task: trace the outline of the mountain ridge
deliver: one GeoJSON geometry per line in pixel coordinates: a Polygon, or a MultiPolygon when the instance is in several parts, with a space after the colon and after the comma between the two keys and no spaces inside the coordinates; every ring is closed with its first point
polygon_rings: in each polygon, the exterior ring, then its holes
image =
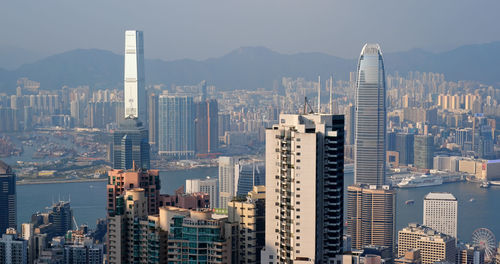
{"type": "MultiPolygon", "coordinates": [[[[150,84],[159,83],[183,85],[195,84],[205,80],[222,90],[271,88],[274,80],[279,80],[285,76],[315,79],[317,75],[327,76],[333,74],[338,79],[348,80],[350,72],[356,70],[357,59],[347,59],[319,52],[305,52],[290,54],[283,54],[261,46],[255,47],[240,47],[219,57],[202,60],[185,59],[166,61],[159,59],[145,59],[146,82],[150,84]]],[[[106,88],[120,88],[123,84],[123,56],[106,50],[96,49],[76,49],[46,57],[35,62],[23,65],[14,70],[0,69],[0,92],[11,92],[15,90],[16,79],[24,77],[40,82],[42,89],[58,89],[64,85],[72,86],[89,85],[97,89],[106,88]]],[[[500,57],[500,42],[490,42],[492,43],[467,45],[449,51],[436,53],[418,49],[392,53],[384,53],[384,62],[387,74],[397,70],[403,74],[409,71],[436,72],[444,73],[448,80],[474,80],[490,84],[500,83],[500,68],[494,64],[500,57]]]]}

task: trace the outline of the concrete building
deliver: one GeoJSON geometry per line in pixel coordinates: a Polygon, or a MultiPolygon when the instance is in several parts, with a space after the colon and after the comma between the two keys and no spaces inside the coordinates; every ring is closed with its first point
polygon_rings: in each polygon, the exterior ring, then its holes
{"type": "Polygon", "coordinates": [[[193,209],[210,208],[210,199],[209,194],[202,192],[197,192],[185,193],[183,187],[179,187],[173,195],[165,194],[161,194],[159,197],[159,206],[170,206],[182,208],[187,209],[193,209]]]}
{"type": "Polygon", "coordinates": [[[0,263],[11,264],[28,264],[27,247],[28,246],[27,241],[18,237],[16,232],[14,228],[9,228],[6,230],[6,234],[3,234],[0,240],[0,263]]]}
{"type": "Polygon", "coordinates": [[[348,205],[347,218],[347,233],[352,239],[352,247],[355,249],[361,249],[369,245],[384,246],[389,248],[391,252],[394,249],[395,235],[396,199],[396,192],[388,186],[382,186],[378,187],[374,185],[355,185],[353,186],[348,186],[348,194],[347,201],[348,205]]]}
{"type": "Polygon", "coordinates": [[[261,263],[261,251],[264,246],[265,240],[265,188],[264,184],[259,186],[254,186],[252,191],[248,193],[248,195],[246,199],[239,201],[234,201],[229,202],[228,211],[228,222],[236,224],[238,227],[238,239],[236,240],[238,252],[237,261],[232,263],[243,263],[247,264],[254,263],[261,263]]]}
{"type": "Polygon", "coordinates": [[[148,98],[148,120],[149,130],[148,128],[149,134],[149,142],[150,146],[153,151],[158,151],[158,99],[158,95],[154,93],[151,93],[148,98]]]}
{"type": "Polygon", "coordinates": [[[227,209],[228,203],[236,196],[235,183],[235,159],[231,157],[219,157],[219,203],[217,207],[227,209]]]}
{"type": "Polygon", "coordinates": [[[9,228],[16,228],[17,224],[17,212],[16,189],[16,176],[11,167],[2,161],[0,161],[0,187],[1,185],[0,194],[0,212],[2,212],[0,215],[0,234],[4,234],[8,227],[9,228]]]}
{"type": "Polygon", "coordinates": [[[421,260],[420,251],[419,249],[410,249],[406,251],[403,256],[394,260],[394,263],[397,264],[421,264],[421,260]]]}
{"type": "Polygon", "coordinates": [[[175,158],[183,159],[193,157],[195,153],[195,111],[192,97],[186,96],[159,95],[158,116],[158,144],[159,154],[175,158]]]}
{"type": "Polygon", "coordinates": [[[138,167],[144,169],[150,169],[150,148],[148,136],[148,130],[143,125],[143,123],[136,118],[128,117],[120,121],[119,128],[113,132],[113,168],[125,170],[132,169],[134,164],[138,167]]]}
{"type": "Polygon", "coordinates": [[[358,63],[357,76],[355,124],[355,183],[364,184],[376,185],[380,186],[385,184],[386,162],[386,145],[385,141],[386,135],[386,89],[384,63],[381,50],[379,44],[365,44],[361,52],[358,63]]]}
{"type": "Polygon", "coordinates": [[[125,33],[125,44],[124,67],[124,104],[125,108],[124,113],[125,113],[124,117],[132,117],[137,118],[143,122],[147,122],[146,96],[145,83],[144,60],[144,55],[143,32],[135,30],[127,30],[125,33]]]}
{"type": "Polygon", "coordinates": [[[456,258],[456,243],[455,238],[440,233],[430,228],[416,224],[410,224],[398,232],[398,257],[401,258],[408,250],[415,249],[419,249],[420,251],[422,264],[431,264],[438,261],[448,261],[455,264],[456,258]]]}
{"type": "Polygon", "coordinates": [[[244,197],[252,190],[254,186],[265,185],[265,163],[261,161],[249,160],[240,160],[235,164],[235,196],[244,197]]]}
{"type": "Polygon", "coordinates": [[[200,193],[204,193],[208,194],[209,198],[209,208],[217,208],[219,195],[218,179],[211,179],[209,176],[205,179],[190,179],[186,180],[186,194],[200,193]]]}
{"type": "Polygon", "coordinates": [[[327,263],[334,260],[339,260],[342,253],[343,225],[343,186],[344,120],[343,116],[323,114],[307,114],[303,115],[281,114],[279,118],[280,123],[266,130],[266,229],[265,246],[262,252],[261,263],[327,263]]]}
{"type": "Polygon", "coordinates": [[[431,193],[433,192],[427,194],[424,198],[423,213],[423,225],[431,228],[441,233],[448,235],[452,237],[457,238],[457,231],[458,203],[456,198],[450,193],[431,193]]]}

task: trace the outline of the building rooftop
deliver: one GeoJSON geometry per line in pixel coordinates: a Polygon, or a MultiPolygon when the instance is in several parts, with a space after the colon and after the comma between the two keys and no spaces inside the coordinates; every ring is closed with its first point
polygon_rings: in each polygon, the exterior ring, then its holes
{"type": "Polygon", "coordinates": [[[454,195],[450,193],[440,192],[430,192],[432,193],[428,193],[425,197],[424,200],[450,200],[455,201],[457,200],[454,195]]]}

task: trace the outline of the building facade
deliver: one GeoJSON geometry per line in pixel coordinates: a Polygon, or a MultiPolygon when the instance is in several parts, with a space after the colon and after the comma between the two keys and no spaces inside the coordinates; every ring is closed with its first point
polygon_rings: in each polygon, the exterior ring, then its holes
{"type": "Polygon", "coordinates": [[[431,228],[439,232],[443,233],[452,237],[457,238],[457,231],[458,203],[456,198],[450,193],[431,193],[433,192],[427,194],[424,198],[423,215],[423,225],[431,228]]]}
{"type": "Polygon", "coordinates": [[[144,55],[143,32],[135,30],[127,30],[125,33],[125,44],[124,67],[124,95],[125,117],[133,117],[145,122],[147,121],[146,108],[145,74],[144,71],[144,55]]]}
{"type": "Polygon", "coordinates": [[[218,180],[208,177],[205,179],[190,179],[186,180],[186,194],[199,193],[205,193],[209,195],[209,208],[217,208],[218,204],[219,191],[218,186],[218,180]]]}
{"type": "Polygon", "coordinates": [[[343,170],[344,120],[343,116],[322,114],[292,115],[284,114],[279,116],[280,123],[266,130],[266,227],[265,246],[262,252],[261,263],[328,263],[336,258],[342,253],[343,223],[343,170]]]}
{"type": "Polygon", "coordinates": [[[162,155],[180,159],[193,157],[195,154],[195,113],[193,101],[193,98],[188,96],[182,96],[160,95],[159,98],[158,115],[159,119],[158,124],[158,140],[159,154],[162,155]]]}
{"type": "Polygon", "coordinates": [[[17,212],[16,189],[16,176],[11,167],[2,161],[0,161],[0,212],[2,212],[0,215],[0,234],[4,234],[7,228],[16,228],[17,224],[17,212]]]}
{"type": "Polygon", "coordinates": [[[396,201],[396,192],[388,186],[382,186],[378,187],[374,185],[357,185],[348,187],[348,194],[347,201],[348,205],[347,218],[347,234],[352,238],[352,247],[355,249],[361,249],[368,245],[385,246],[390,248],[391,253],[394,248],[395,235],[396,201]]]}
{"type": "Polygon", "coordinates": [[[132,169],[134,164],[140,168],[145,169],[150,169],[150,148],[148,136],[148,130],[144,127],[142,122],[136,118],[128,117],[120,121],[119,128],[113,132],[113,168],[125,170],[132,169]]]}
{"type": "Polygon", "coordinates": [[[415,135],[414,140],[414,165],[419,169],[433,169],[434,147],[434,137],[431,135],[415,135]]]}
{"type": "Polygon", "coordinates": [[[219,139],[218,134],[218,107],[217,100],[213,99],[209,100],[204,100],[195,103],[195,125],[196,133],[195,137],[196,145],[196,150],[197,154],[216,153],[218,148],[218,143],[219,139]]]}
{"type": "Polygon", "coordinates": [[[228,203],[236,196],[235,187],[235,159],[231,157],[219,157],[219,202],[218,207],[227,209],[228,203]]]}
{"type": "Polygon", "coordinates": [[[365,44],[361,52],[358,64],[357,77],[355,124],[355,183],[364,184],[376,185],[380,186],[385,184],[386,150],[385,140],[386,134],[386,90],[384,66],[382,54],[379,44],[365,44]]]}
{"type": "Polygon", "coordinates": [[[9,228],[5,234],[3,234],[0,240],[0,263],[11,264],[28,264],[28,260],[27,251],[28,253],[27,245],[27,241],[18,237],[14,228],[9,228]]]}

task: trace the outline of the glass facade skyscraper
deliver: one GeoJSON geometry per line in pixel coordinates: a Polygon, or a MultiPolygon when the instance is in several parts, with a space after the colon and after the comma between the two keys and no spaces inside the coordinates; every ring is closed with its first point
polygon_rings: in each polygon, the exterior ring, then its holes
{"type": "Polygon", "coordinates": [[[17,209],[16,196],[16,176],[13,171],[11,167],[2,161],[0,161],[0,212],[0,234],[5,233],[7,228],[16,228],[17,223],[16,222],[17,209]]]}
{"type": "Polygon", "coordinates": [[[379,44],[365,44],[361,52],[358,65],[357,76],[355,127],[355,183],[366,184],[381,186],[385,184],[386,153],[385,149],[386,123],[386,94],[384,64],[381,50],[379,44]]]}
{"type": "Polygon", "coordinates": [[[143,123],[136,118],[132,118],[128,117],[121,121],[119,129],[113,132],[113,169],[121,169],[125,170],[132,169],[134,162],[138,168],[146,169],[150,169],[150,146],[148,140],[148,130],[144,128],[143,123]]]}
{"type": "Polygon", "coordinates": [[[193,98],[188,96],[181,96],[159,95],[158,117],[159,115],[158,130],[159,154],[179,158],[186,158],[193,157],[195,153],[195,114],[193,98]]]}

